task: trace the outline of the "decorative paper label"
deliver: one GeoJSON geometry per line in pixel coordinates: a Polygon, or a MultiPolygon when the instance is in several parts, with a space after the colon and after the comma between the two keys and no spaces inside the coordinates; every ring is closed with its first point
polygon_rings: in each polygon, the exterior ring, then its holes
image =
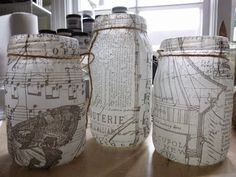
{"type": "Polygon", "coordinates": [[[92,133],[98,142],[106,146],[127,147],[136,145],[142,142],[148,135],[150,126],[150,100],[149,102],[151,83],[151,55],[149,45],[143,33],[125,29],[116,30],[112,29],[108,30],[100,31],[98,35],[92,51],[95,55],[95,59],[92,65],[93,91],[91,110],[92,117],[91,119],[92,133]]]}
{"type": "Polygon", "coordinates": [[[9,152],[15,161],[22,166],[37,167],[42,167],[47,168],[55,165],[59,165],[70,161],[76,157],[83,149],[85,141],[86,124],[85,115],[85,97],[82,72],[79,59],[53,59],[34,57],[9,56],[7,77],[5,81],[5,92],[8,138],[8,144],[9,152]]]}
{"type": "Polygon", "coordinates": [[[157,151],[167,158],[181,163],[193,165],[207,165],[214,164],[224,159],[229,148],[231,121],[232,116],[233,92],[233,79],[229,64],[227,60],[219,57],[201,57],[167,56],[161,58],[158,68],[154,83],[153,104],[153,141],[157,151]]]}

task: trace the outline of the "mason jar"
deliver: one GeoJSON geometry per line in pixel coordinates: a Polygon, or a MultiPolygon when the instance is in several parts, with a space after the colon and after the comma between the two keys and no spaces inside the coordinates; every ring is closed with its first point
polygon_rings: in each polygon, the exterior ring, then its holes
{"type": "Polygon", "coordinates": [[[91,131],[97,142],[105,146],[112,147],[132,147],[142,143],[149,134],[150,126],[150,93],[152,74],[152,53],[151,46],[147,38],[146,26],[145,19],[137,15],[122,13],[116,13],[109,15],[103,15],[96,18],[94,28],[93,37],[91,41],[91,52],[94,54],[95,58],[91,65],[91,72],[93,89],[92,90],[91,113],[91,131]]]}
{"type": "Polygon", "coordinates": [[[92,34],[94,22],[94,19],[90,18],[86,18],[84,19],[83,20],[83,32],[88,33],[90,36],[92,34]]]}
{"type": "Polygon", "coordinates": [[[71,29],[59,28],[61,29],[57,29],[57,35],[66,36],[67,37],[71,37],[73,32],[71,29]]]}
{"type": "Polygon", "coordinates": [[[89,51],[90,42],[91,38],[89,34],[84,32],[73,32],[72,35],[72,37],[77,39],[79,43],[80,53],[83,54],[88,53],[89,51]]]}
{"type": "Polygon", "coordinates": [[[68,14],[66,17],[67,28],[70,29],[76,29],[80,31],[81,31],[82,27],[81,29],[81,15],[77,14],[68,14]]]}
{"type": "Polygon", "coordinates": [[[32,35],[18,35],[11,37],[8,49],[8,57],[9,55],[7,76],[5,80],[5,87],[6,91],[5,98],[5,102],[7,121],[8,149],[13,160],[19,165],[34,168],[47,168],[66,163],[72,160],[82,152],[85,142],[86,125],[85,112],[85,98],[83,82],[83,74],[80,67],[79,46],[77,40],[72,38],[49,34],[36,34],[32,35]]]}
{"type": "Polygon", "coordinates": [[[53,30],[47,29],[41,29],[40,31],[39,29],[39,34],[56,34],[57,32],[53,30]]]}
{"type": "Polygon", "coordinates": [[[198,36],[196,37],[183,37],[164,40],[161,44],[161,49],[157,72],[154,80],[153,101],[152,113],[153,115],[153,142],[158,153],[171,160],[185,164],[192,165],[202,166],[215,164],[225,159],[230,143],[231,121],[232,117],[233,95],[233,77],[228,56],[229,46],[227,38],[216,36],[211,37],[207,36],[198,36]]]}

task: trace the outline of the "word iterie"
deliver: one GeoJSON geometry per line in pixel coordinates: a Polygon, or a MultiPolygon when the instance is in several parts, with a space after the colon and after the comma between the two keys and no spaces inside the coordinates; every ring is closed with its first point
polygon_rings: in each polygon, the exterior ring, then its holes
{"type": "Polygon", "coordinates": [[[99,121],[103,123],[118,124],[123,124],[124,122],[124,116],[110,115],[103,114],[99,113],[93,112],[93,116],[92,116],[94,120],[95,120],[99,121]]]}

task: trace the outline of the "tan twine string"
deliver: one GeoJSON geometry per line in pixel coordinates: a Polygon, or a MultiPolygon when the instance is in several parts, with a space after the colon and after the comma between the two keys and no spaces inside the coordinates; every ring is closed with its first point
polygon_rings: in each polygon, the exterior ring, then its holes
{"type": "Polygon", "coordinates": [[[35,55],[19,54],[9,53],[8,56],[13,56],[21,58],[21,57],[24,58],[37,58],[54,59],[79,59],[81,64],[82,64],[82,61],[86,58],[84,57],[88,56],[88,64],[80,68],[80,69],[84,69],[84,68],[88,67],[88,72],[90,81],[90,85],[91,89],[89,97],[89,101],[88,105],[86,109],[86,126],[87,128],[88,120],[88,114],[91,101],[92,93],[93,90],[92,79],[90,65],[94,60],[95,59],[95,55],[91,52],[92,47],[96,39],[97,34],[94,39],[91,43],[91,47],[89,48],[89,52],[88,52],[81,54],[79,58],[77,57],[79,56],[73,57],[66,57],[68,58],[57,56],[51,56],[35,55]],[[92,55],[92,59],[91,57],[92,55]]]}
{"type": "Polygon", "coordinates": [[[103,28],[95,30],[94,29],[94,33],[96,33],[103,30],[116,29],[123,29],[138,30],[143,32],[147,32],[141,28],[133,27],[129,26],[131,27],[127,26],[120,26],[118,27],[111,27],[103,28]]]}
{"type": "Polygon", "coordinates": [[[93,37],[91,42],[90,43],[89,51],[80,55],[80,58],[76,57],[70,57],[66,58],[58,56],[49,56],[35,55],[17,54],[12,53],[8,53],[8,56],[15,56],[27,58],[30,57],[52,59],[81,59],[80,63],[81,61],[81,64],[87,55],[88,57],[88,64],[81,68],[82,69],[86,68],[87,66],[88,70],[90,87],[89,99],[88,104],[86,110],[86,128],[88,124],[88,116],[89,110],[91,103],[92,96],[93,90],[93,84],[91,72],[91,68],[90,66],[94,60],[95,58],[95,56],[91,51],[96,40],[98,35],[99,31],[113,29],[125,29],[136,30],[140,30],[144,32],[146,32],[140,28],[123,26],[119,26],[121,27],[113,27],[103,28],[96,30],[94,30],[93,35],[94,33],[94,37],[93,37]],[[92,60],[91,58],[92,55],[92,60]]]}
{"type": "MultiPolygon", "coordinates": [[[[111,27],[103,28],[95,30],[94,31],[95,34],[96,32],[95,36],[95,40],[94,40],[92,44],[91,42],[91,49],[93,45],[93,44],[95,41],[99,31],[107,30],[116,29],[124,29],[133,30],[137,30],[143,32],[147,32],[141,28],[143,27],[139,28],[130,26],[120,26],[118,27],[111,27]]],[[[134,142],[139,141],[139,135],[140,137],[139,132],[139,130],[137,130],[138,128],[136,127],[136,132],[138,132],[137,135],[135,132],[135,140],[133,141],[136,141],[134,142]]],[[[138,126],[140,125],[137,125],[139,121],[138,118],[138,117],[137,115],[137,120],[134,122],[136,122],[136,126],[138,126]]],[[[133,18],[132,21],[133,19],[133,24],[136,24],[135,20],[133,18]]],[[[135,41],[136,39],[136,34],[135,36],[135,41]]]]}
{"type": "Polygon", "coordinates": [[[174,56],[179,57],[177,56],[186,57],[184,56],[189,57],[212,57],[221,58],[229,61],[230,59],[227,57],[222,55],[206,54],[183,54],[185,53],[181,54],[164,54],[164,55],[161,53],[165,51],[163,50],[158,50],[156,51],[158,55],[157,58],[159,61],[161,57],[165,57],[174,56]]]}
{"type": "Polygon", "coordinates": [[[50,56],[36,55],[21,54],[19,53],[20,54],[8,53],[7,57],[8,56],[9,57],[10,56],[23,57],[27,59],[29,57],[30,60],[31,58],[30,57],[34,58],[38,58],[53,59],[81,59],[77,57],[66,57],[54,56],[50,56]]]}
{"type": "Polygon", "coordinates": [[[93,87],[92,78],[90,64],[94,61],[95,57],[93,53],[91,51],[94,44],[97,38],[98,34],[98,32],[93,33],[95,34],[90,44],[89,50],[88,53],[89,54],[87,67],[88,67],[88,69],[90,88],[89,101],[87,106],[86,115],[86,128],[88,124],[88,116],[89,110],[91,103],[92,95],[93,91],[93,87]],[[93,58],[91,62],[89,62],[90,60],[91,53],[93,56],[93,58]]]}
{"type": "MultiPolygon", "coordinates": [[[[89,56],[88,60],[90,60],[90,56],[92,53],[93,57],[92,61],[87,64],[89,77],[90,83],[90,88],[89,101],[87,106],[86,117],[87,121],[86,119],[86,126],[87,128],[88,120],[88,116],[89,110],[91,103],[92,96],[93,90],[93,83],[92,79],[91,72],[90,64],[94,61],[95,57],[93,53],[91,51],[93,47],[95,42],[96,42],[99,31],[114,29],[126,29],[137,30],[141,30],[140,28],[130,27],[124,26],[120,26],[122,27],[112,27],[97,29],[99,30],[94,30],[93,35],[94,36],[91,42],[90,41],[90,45],[88,53],[84,53],[86,54],[90,55],[89,56]]],[[[81,59],[84,60],[84,59],[85,58],[81,59]]]]}

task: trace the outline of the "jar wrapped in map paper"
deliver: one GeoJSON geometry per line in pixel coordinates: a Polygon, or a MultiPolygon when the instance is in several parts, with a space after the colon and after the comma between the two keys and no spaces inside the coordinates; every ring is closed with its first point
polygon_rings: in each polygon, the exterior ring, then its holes
{"type": "Polygon", "coordinates": [[[202,37],[188,37],[176,38],[164,40],[161,44],[161,50],[158,68],[154,81],[153,100],[153,106],[152,110],[153,116],[153,142],[158,153],[171,160],[185,164],[201,166],[210,165],[217,163],[225,159],[229,147],[230,139],[233,97],[233,78],[229,62],[227,55],[229,50],[229,46],[227,38],[217,36],[213,37],[204,36],[202,37]]]}
{"type": "Polygon", "coordinates": [[[92,53],[96,56],[91,66],[91,71],[93,87],[91,106],[91,128],[92,134],[99,143],[105,146],[112,147],[130,147],[138,145],[145,140],[149,133],[150,127],[150,93],[152,74],[152,54],[151,47],[147,38],[146,27],[145,20],[140,16],[123,13],[117,13],[115,14],[99,16],[95,21],[93,38],[91,43],[92,45],[92,53]]]}
{"type": "Polygon", "coordinates": [[[79,45],[77,39],[49,34],[36,34],[34,35],[18,35],[11,38],[9,43],[8,54],[9,55],[7,76],[5,82],[5,90],[6,88],[5,101],[7,120],[8,148],[11,156],[16,163],[22,166],[27,166],[31,168],[35,168],[39,167],[46,168],[66,163],[72,160],[83,151],[85,140],[86,127],[85,110],[85,98],[82,71],[80,67],[79,45]]]}

